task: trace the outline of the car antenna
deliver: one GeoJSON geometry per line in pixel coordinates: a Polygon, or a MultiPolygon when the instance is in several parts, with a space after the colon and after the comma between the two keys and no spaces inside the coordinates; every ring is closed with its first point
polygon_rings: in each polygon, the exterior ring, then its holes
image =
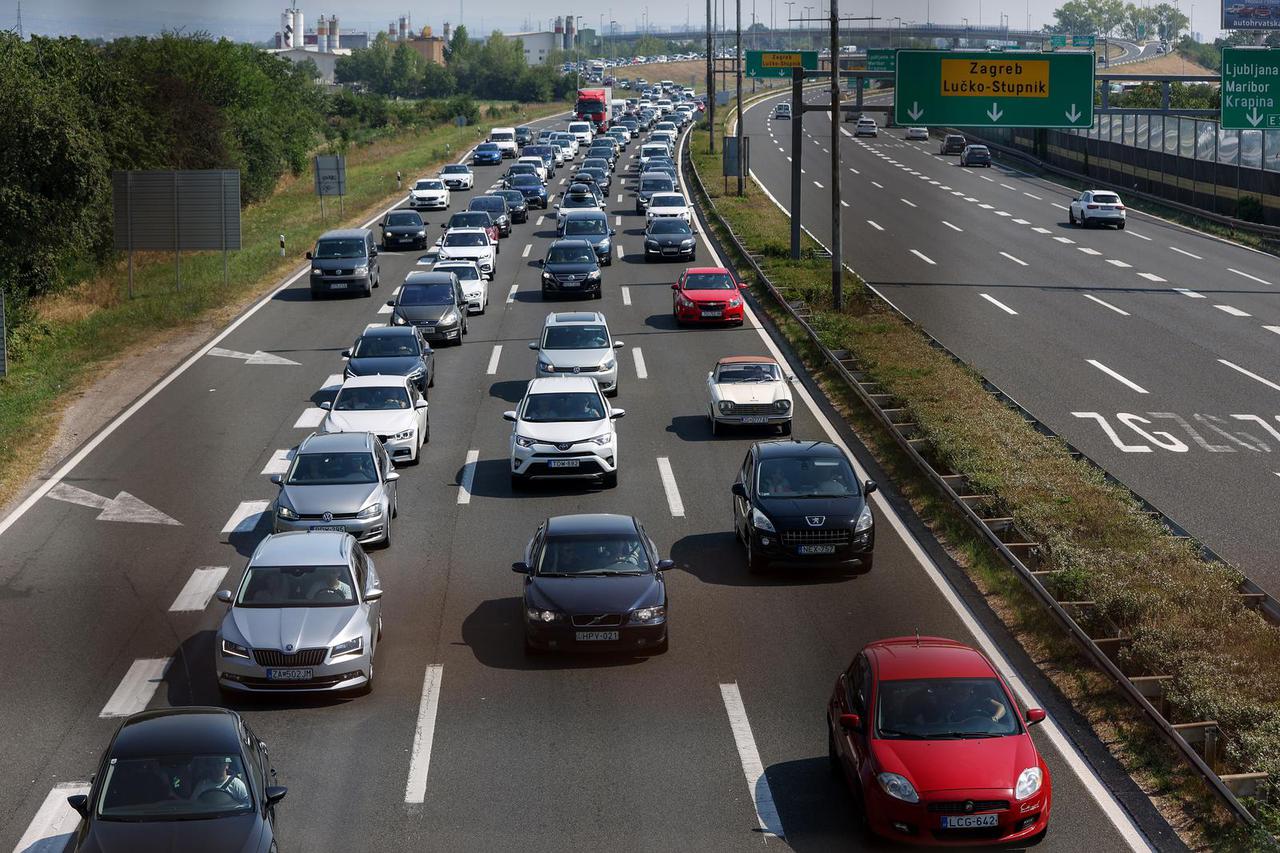
{"type": "Polygon", "coordinates": [[[915,630],[915,647],[919,648],[920,641],[920,637],[918,627],[915,630]]]}

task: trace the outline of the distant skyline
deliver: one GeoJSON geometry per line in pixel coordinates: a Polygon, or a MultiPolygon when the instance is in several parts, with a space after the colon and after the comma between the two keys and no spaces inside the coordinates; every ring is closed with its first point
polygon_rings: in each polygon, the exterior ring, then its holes
{"type": "MultiPolygon", "coordinates": [[[[616,20],[619,31],[639,30],[646,22],[657,34],[684,26],[686,17],[695,29],[705,22],[705,3],[661,0],[638,4],[596,0],[592,3],[552,0],[531,11],[528,4],[519,0],[494,0],[485,4],[413,3],[409,0],[315,0],[299,0],[308,30],[319,16],[337,14],[345,31],[380,31],[401,14],[409,14],[416,30],[429,25],[438,33],[446,20],[454,27],[461,21],[473,34],[484,35],[496,28],[506,32],[545,29],[556,16],[581,14],[580,27],[594,29],[616,20]]],[[[279,17],[287,2],[270,3],[263,0],[216,0],[212,3],[184,0],[26,0],[21,11],[26,33],[112,38],[126,35],[155,34],[168,30],[201,31],[241,41],[265,41],[279,29],[279,17]]],[[[898,20],[952,24],[971,23],[998,24],[1006,14],[1010,28],[1042,28],[1063,0],[843,0],[839,5],[843,17],[879,16],[879,25],[894,25],[898,20]]],[[[779,0],[742,0],[744,29],[754,18],[765,26],[786,27],[787,6],[779,0]]],[[[1193,16],[1192,28],[1210,39],[1218,33],[1220,5],[1213,0],[1192,4],[1184,0],[1176,4],[1193,16]]],[[[4,12],[0,28],[13,29],[17,16],[17,0],[0,0],[4,12]]],[[[814,0],[810,14],[825,13],[825,0],[814,0]]],[[[796,16],[804,15],[805,6],[795,2],[791,7],[796,16]]],[[[725,5],[732,26],[733,3],[725,5]]],[[[1138,0],[1153,5],[1157,0],[1138,0]]]]}

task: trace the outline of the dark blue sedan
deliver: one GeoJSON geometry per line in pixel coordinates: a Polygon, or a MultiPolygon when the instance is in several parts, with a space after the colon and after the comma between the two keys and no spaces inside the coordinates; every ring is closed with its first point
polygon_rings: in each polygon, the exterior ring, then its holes
{"type": "Polygon", "coordinates": [[[502,154],[501,150],[496,143],[481,143],[475,150],[473,154],[472,161],[474,165],[496,165],[502,162],[502,154]]]}
{"type": "Polygon", "coordinates": [[[548,194],[545,187],[536,175],[528,174],[510,176],[504,183],[507,188],[520,191],[530,207],[546,209],[548,205],[548,194]]]}

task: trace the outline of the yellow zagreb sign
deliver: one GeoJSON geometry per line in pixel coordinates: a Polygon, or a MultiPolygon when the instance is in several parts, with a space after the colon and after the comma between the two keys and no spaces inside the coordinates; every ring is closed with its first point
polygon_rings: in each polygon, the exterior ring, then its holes
{"type": "Polygon", "coordinates": [[[1049,98],[1049,61],[994,57],[990,59],[942,59],[941,64],[941,96],[1037,98],[1049,98]]]}
{"type": "Polygon", "coordinates": [[[761,52],[761,68],[793,68],[802,67],[803,57],[800,52],[761,52]]]}

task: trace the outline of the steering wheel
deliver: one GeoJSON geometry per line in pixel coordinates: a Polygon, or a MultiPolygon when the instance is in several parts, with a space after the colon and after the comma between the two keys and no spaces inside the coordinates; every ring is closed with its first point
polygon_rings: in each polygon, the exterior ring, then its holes
{"type": "Polygon", "coordinates": [[[235,804],[239,802],[233,795],[224,789],[216,788],[211,788],[202,792],[197,798],[198,802],[210,804],[235,804]]]}

